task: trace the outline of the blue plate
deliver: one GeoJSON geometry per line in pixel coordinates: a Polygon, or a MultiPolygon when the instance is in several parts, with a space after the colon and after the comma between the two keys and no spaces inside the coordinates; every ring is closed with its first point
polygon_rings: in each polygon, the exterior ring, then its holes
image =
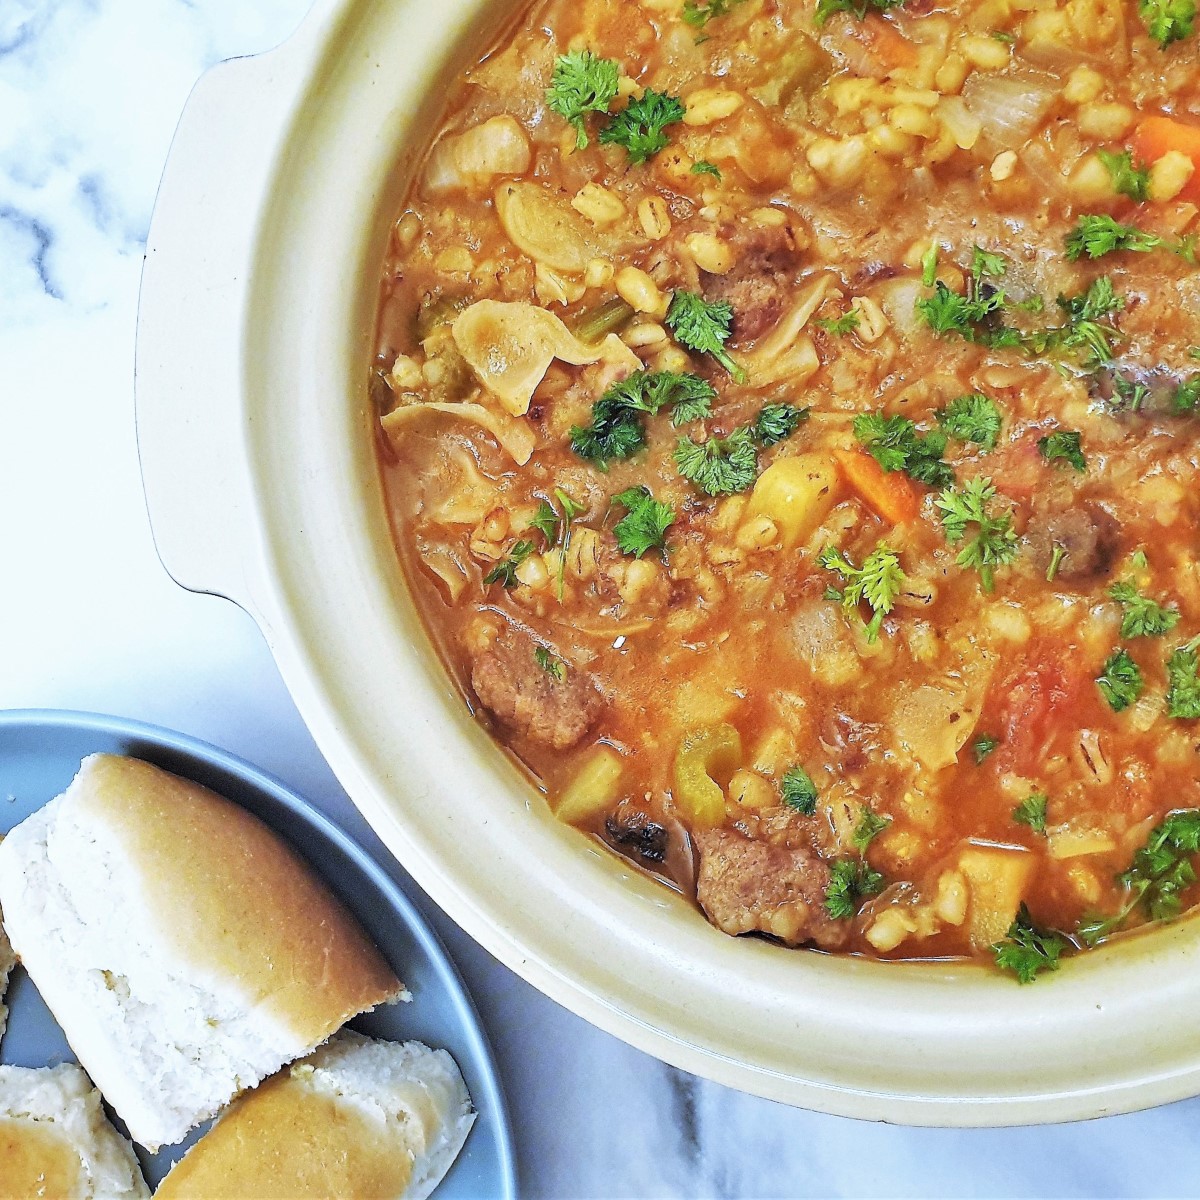
{"type": "MultiPolygon", "coordinates": [[[[86,754],[104,752],[134,756],[197,782],[242,805],[285,838],[312,865],[362,923],[412,993],[412,1003],[388,1006],[351,1023],[364,1034],[395,1040],[415,1039],[451,1052],[463,1073],[478,1115],[465,1147],[437,1192],[438,1200],[516,1200],[516,1187],[509,1122],[491,1051],[471,1000],[437,936],[391,879],[360,847],[308,803],[247,762],[185,735],[114,717],[51,711],[0,711],[0,832],[6,832],[66,788],[86,754]]],[[[65,1039],[28,977],[18,968],[9,991],[10,1021],[0,1049],[0,1063],[38,1067],[75,1059],[65,1039]]],[[[153,1189],[200,1131],[184,1142],[151,1155],[137,1148],[147,1181],[153,1189]]]]}

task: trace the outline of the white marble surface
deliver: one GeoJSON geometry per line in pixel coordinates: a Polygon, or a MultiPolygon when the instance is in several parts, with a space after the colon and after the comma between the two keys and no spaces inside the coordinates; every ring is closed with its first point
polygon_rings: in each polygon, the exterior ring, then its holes
{"type": "MultiPolygon", "coordinates": [[[[253,53],[282,40],[300,19],[308,0],[0,0],[0,628],[0,707],[65,707],[117,713],[171,726],[214,741],[263,765],[321,804],[386,861],[388,857],[343,796],[308,736],[251,621],[231,604],[182,592],[167,579],[154,555],[140,490],[133,422],[132,369],[137,291],[143,245],[158,178],[178,114],[197,75],[223,57],[253,53]]],[[[788,1109],[685,1076],[600,1033],[535,993],[441,918],[437,921],[476,997],[499,1058],[512,1110],[523,1195],[552,1197],[865,1196],[1179,1196],[1200,1194],[1200,1101],[1082,1125],[999,1131],[927,1131],[868,1125],[788,1109]]]]}

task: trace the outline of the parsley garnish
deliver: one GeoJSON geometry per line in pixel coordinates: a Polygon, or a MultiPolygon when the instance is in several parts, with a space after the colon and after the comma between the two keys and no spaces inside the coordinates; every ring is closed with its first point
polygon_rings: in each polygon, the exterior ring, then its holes
{"type": "Polygon", "coordinates": [[[1005,275],[1008,265],[1008,259],[1002,254],[987,252],[975,244],[972,253],[972,260],[971,273],[977,287],[984,278],[1001,278],[1005,275]]]}
{"type": "Polygon", "coordinates": [[[1027,907],[1023,902],[1004,940],[991,946],[998,967],[1014,972],[1021,984],[1032,983],[1041,970],[1058,970],[1060,956],[1071,947],[1069,941],[1056,931],[1041,931],[1034,925],[1027,907]]]}
{"type": "Polygon", "coordinates": [[[698,175],[709,175],[719,181],[722,179],[722,172],[716,165],[709,161],[705,160],[700,160],[693,163],[690,169],[690,173],[698,175]]]}
{"type": "Polygon", "coordinates": [[[574,452],[604,468],[610,459],[629,457],[645,445],[644,416],[656,415],[666,404],[672,406],[672,423],[676,425],[708,416],[716,393],[711,384],[694,374],[639,371],[610,386],[594,405],[591,426],[571,428],[571,445],[574,452]]]}
{"type": "MultiPolygon", "coordinates": [[[[559,551],[557,573],[557,597],[561,604],[564,596],[566,559],[572,536],[573,521],[584,509],[584,505],[578,504],[563,489],[556,489],[554,494],[560,506],[561,512],[557,511],[546,501],[542,500],[531,524],[542,532],[548,544],[556,546],[559,551]]],[[[506,583],[506,588],[513,585],[506,583]]]]}
{"type": "Polygon", "coordinates": [[[1086,461],[1081,449],[1081,434],[1077,431],[1067,431],[1059,430],[1038,440],[1038,448],[1043,458],[1048,462],[1059,460],[1065,461],[1077,471],[1082,472],[1086,471],[1086,461]]]}
{"type": "Polygon", "coordinates": [[[725,349],[725,342],[730,338],[733,313],[732,306],[726,301],[706,302],[700,294],[679,290],[674,292],[666,318],[666,323],[682,346],[699,353],[710,353],[738,383],[745,381],[745,374],[725,349]]]}
{"type": "Polygon", "coordinates": [[[862,21],[870,11],[883,12],[903,4],[905,0],[818,0],[815,16],[815,23],[822,27],[832,15],[846,11],[862,21]]]}
{"type": "Polygon", "coordinates": [[[757,455],[750,427],[741,427],[725,438],[713,437],[700,445],[687,437],[680,437],[673,455],[679,473],[702,491],[711,496],[731,494],[749,489],[757,478],[757,455]]]}
{"type": "Polygon", "coordinates": [[[1112,407],[1114,411],[1139,412],[1150,393],[1150,389],[1147,385],[1133,381],[1114,373],[1112,377],[1113,392],[1112,407]]]}
{"type": "Polygon", "coordinates": [[[965,340],[992,344],[998,333],[980,328],[1004,307],[1004,292],[999,290],[989,290],[986,294],[972,297],[952,292],[942,280],[936,280],[934,295],[917,300],[917,308],[933,331],[942,335],[956,334],[965,340]]]}
{"type": "Polygon", "coordinates": [[[861,810],[860,819],[852,834],[853,843],[860,853],[864,854],[872,841],[891,825],[891,818],[879,815],[865,805],[861,810]]]}
{"type": "Polygon", "coordinates": [[[1053,582],[1057,576],[1059,570],[1063,559],[1066,554],[1066,549],[1062,546],[1058,544],[1053,544],[1051,550],[1051,557],[1047,569],[1045,577],[1047,582],[1053,582]]]}
{"type": "Polygon", "coordinates": [[[1085,255],[1094,260],[1116,251],[1125,251],[1145,253],[1161,248],[1165,248],[1191,262],[1195,262],[1195,247],[1192,239],[1185,238],[1174,244],[1158,235],[1142,230],[1135,226],[1120,223],[1108,215],[1093,214],[1080,216],[1074,229],[1066,237],[1067,260],[1074,262],[1085,255]]]}
{"type": "Polygon", "coordinates": [[[670,144],[664,128],[682,120],[685,113],[684,104],[677,98],[646,87],[640,99],[631,97],[625,108],[613,115],[600,133],[598,139],[601,144],[613,144],[623,146],[632,164],[643,164],[670,144]]]}
{"type": "Polygon", "coordinates": [[[947,407],[936,412],[938,422],[944,432],[957,440],[978,445],[985,453],[995,448],[1002,426],[1002,416],[995,402],[982,393],[972,393],[953,400],[947,407]]]}
{"type": "Polygon", "coordinates": [[[1150,176],[1149,169],[1144,165],[1135,168],[1131,152],[1127,150],[1117,152],[1100,150],[1099,157],[1108,171],[1115,191],[1128,197],[1138,203],[1147,201],[1150,176]]]}
{"type": "Polygon", "coordinates": [[[1142,675],[1139,666],[1125,649],[1117,649],[1106,661],[1096,682],[1104,698],[1113,712],[1121,712],[1137,701],[1143,689],[1142,675]]]}
{"type": "Polygon", "coordinates": [[[534,543],[521,539],[513,544],[507,557],[496,564],[484,577],[483,582],[486,587],[498,582],[506,589],[512,590],[518,583],[516,569],[535,551],[534,543]]]}
{"type": "Polygon", "coordinates": [[[855,417],[852,431],[863,446],[886,472],[903,471],[912,478],[933,487],[946,487],[952,484],[955,478],[953,469],[941,460],[946,447],[946,435],[938,430],[919,435],[913,421],[898,415],[886,417],[881,413],[865,413],[855,417]]]}
{"type": "Polygon", "coordinates": [[[1017,556],[1018,546],[1010,515],[994,516],[989,511],[990,503],[997,493],[991,479],[981,477],[970,480],[962,489],[947,488],[934,502],[940,512],[947,542],[957,543],[965,537],[968,525],[975,524],[978,532],[959,554],[956,561],[961,566],[975,569],[979,572],[984,591],[994,591],[994,568],[1011,562],[1017,556]]]}
{"type": "Polygon", "coordinates": [[[1192,35],[1197,12],[1196,0],[1139,0],[1139,14],[1150,36],[1156,40],[1162,49],[1177,41],[1192,35]]]}
{"type": "Polygon", "coordinates": [[[1195,639],[1178,649],[1167,660],[1168,683],[1167,702],[1169,715],[1174,718],[1191,720],[1200,718],[1200,680],[1197,676],[1197,647],[1200,643],[1200,639],[1195,639]]]}
{"type": "Polygon", "coordinates": [[[1036,352],[1051,349],[1088,352],[1084,366],[1110,361],[1112,357],[1112,339],[1118,336],[1118,330],[1105,320],[1125,308],[1124,298],[1116,294],[1108,276],[1101,276],[1090,285],[1086,292],[1069,297],[1059,296],[1056,302],[1066,317],[1066,324],[1032,335],[1029,346],[1036,352]]]}
{"type": "Polygon", "coordinates": [[[534,656],[537,663],[555,682],[562,683],[566,676],[566,664],[544,647],[539,646],[534,649],[534,656]]]}
{"type": "Polygon", "coordinates": [[[1181,415],[1194,413],[1200,405],[1200,375],[1195,375],[1179,383],[1172,395],[1170,403],[1171,411],[1176,415],[1181,415]]]}
{"type": "Polygon", "coordinates": [[[1117,913],[1107,918],[1095,917],[1081,923],[1077,931],[1079,937],[1088,946],[1093,946],[1121,926],[1141,901],[1152,920],[1168,920],[1178,915],[1182,908],[1181,894],[1197,877],[1190,857],[1200,849],[1200,810],[1176,810],[1150,832],[1145,846],[1136,852],[1130,868],[1117,877],[1129,893],[1129,899],[1117,913]]]}
{"type": "Polygon", "coordinates": [[[983,734],[974,739],[971,748],[974,760],[976,765],[981,765],[986,759],[1000,744],[1000,740],[993,735],[983,734]]]}
{"type": "Polygon", "coordinates": [[[801,408],[785,403],[765,405],[760,411],[751,428],[755,439],[761,446],[768,447],[774,445],[790,437],[795,431],[809,416],[809,408],[801,408]]]}
{"type": "Polygon", "coordinates": [[[817,326],[838,337],[845,336],[857,329],[862,321],[858,311],[850,310],[836,318],[820,319],[815,322],[817,326]]]}
{"type": "Polygon", "coordinates": [[[1046,815],[1048,799],[1045,793],[1035,792],[1013,809],[1012,816],[1014,822],[1028,826],[1033,832],[1044,835],[1046,831],[1046,815]]]}
{"type": "Polygon", "coordinates": [[[936,240],[931,242],[921,258],[922,274],[922,282],[925,287],[933,287],[935,283],[940,247],[936,240]]]}
{"type": "Polygon", "coordinates": [[[845,582],[844,589],[828,588],[826,598],[839,601],[847,615],[856,611],[859,604],[865,601],[874,614],[869,622],[862,622],[868,644],[874,644],[877,640],[884,616],[891,612],[905,582],[905,576],[896,553],[885,543],[881,542],[868,556],[860,567],[856,567],[843,552],[832,546],[825,546],[818,558],[819,564],[827,570],[839,573],[845,582]]]}
{"type": "Polygon", "coordinates": [[[628,489],[614,497],[614,502],[623,506],[628,514],[615,524],[613,531],[622,552],[640,559],[644,554],[653,549],[665,550],[665,533],[675,520],[675,513],[670,505],[655,500],[649,488],[641,486],[628,489]]]}
{"type": "Polygon", "coordinates": [[[694,27],[701,28],[712,18],[723,16],[736,4],[743,0],[706,0],[702,3],[697,3],[697,0],[685,0],[682,15],[683,20],[694,27]]]}
{"type": "Polygon", "coordinates": [[[849,919],[853,917],[862,899],[879,893],[884,887],[884,877],[861,859],[843,858],[833,861],[830,867],[830,881],[825,892],[825,908],[834,919],[849,919]]]}
{"type": "Polygon", "coordinates": [[[1132,582],[1122,581],[1112,585],[1109,590],[1109,596],[1124,608],[1120,632],[1122,638],[1151,637],[1161,636],[1172,630],[1178,622],[1180,615],[1177,609],[1163,607],[1153,600],[1141,595],[1132,582]]]}
{"type": "Polygon", "coordinates": [[[781,794],[784,804],[803,815],[810,816],[815,814],[818,797],[818,792],[815,784],[806,769],[801,766],[796,766],[785,773],[781,782],[781,794]]]}
{"type": "Polygon", "coordinates": [[[587,49],[568,53],[555,60],[551,85],[546,94],[547,106],[568,121],[576,130],[578,150],[589,145],[584,123],[586,113],[606,113],[612,101],[617,96],[620,68],[616,60],[599,57],[587,49]]]}

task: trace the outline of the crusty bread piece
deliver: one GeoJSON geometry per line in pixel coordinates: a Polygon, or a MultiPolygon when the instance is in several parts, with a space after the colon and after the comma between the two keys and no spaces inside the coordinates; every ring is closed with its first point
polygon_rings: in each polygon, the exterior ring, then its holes
{"type": "Polygon", "coordinates": [[[119,1200],[150,1197],[131,1146],[110,1124],[101,1107],[100,1097],[81,1068],[71,1063],[51,1068],[0,1067],[0,1194],[7,1200],[49,1197],[58,1200],[119,1200]]]}
{"type": "Polygon", "coordinates": [[[404,994],[401,985],[359,926],[306,865],[271,831],[242,808],[190,782],[133,759],[97,754],[85,760],[67,791],[16,827],[0,845],[0,901],[14,948],[82,1063],[136,1140],[152,1149],[177,1141],[241,1091],[323,1042],[351,1016],[404,994]]]}
{"type": "Polygon", "coordinates": [[[170,1172],[157,1191],[155,1200],[230,1200],[251,1196],[258,1200],[386,1200],[421,1200],[429,1195],[449,1170],[475,1119],[467,1089],[453,1058],[445,1050],[432,1050],[419,1042],[398,1043],[374,1040],[345,1029],[317,1052],[240,1097],[170,1172]]]}
{"type": "Polygon", "coordinates": [[[8,1010],[4,1002],[9,977],[16,964],[16,958],[2,924],[2,912],[0,912],[0,1038],[2,1038],[6,1027],[8,1010]]]}

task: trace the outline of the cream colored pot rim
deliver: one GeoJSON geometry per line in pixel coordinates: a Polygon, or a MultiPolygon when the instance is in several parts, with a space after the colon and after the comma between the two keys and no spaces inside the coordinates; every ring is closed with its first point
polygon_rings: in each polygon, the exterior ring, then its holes
{"type": "Polygon", "coordinates": [[[832,1113],[915,1124],[994,1125],[1073,1119],[1141,1108],[1200,1091],[1200,936],[1193,920],[1084,957],[1031,987],[957,965],[896,966],[796,952],[720,935],[679,899],[549,820],[539,799],[465,712],[412,614],[387,536],[362,379],[369,358],[375,276],[402,181],[391,165],[418,152],[463,47],[478,46],[505,9],[473,0],[446,0],[438,6],[323,0],[284,46],[264,56],[221,65],[203,78],[190,99],[172,147],[150,233],[139,318],[136,415],[144,481],[157,548],[167,569],[183,587],[229,596],[256,617],[309,729],[349,794],[389,848],[448,914],[519,975],[593,1023],[674,1065],[760,1095],[832,1113]]]}

